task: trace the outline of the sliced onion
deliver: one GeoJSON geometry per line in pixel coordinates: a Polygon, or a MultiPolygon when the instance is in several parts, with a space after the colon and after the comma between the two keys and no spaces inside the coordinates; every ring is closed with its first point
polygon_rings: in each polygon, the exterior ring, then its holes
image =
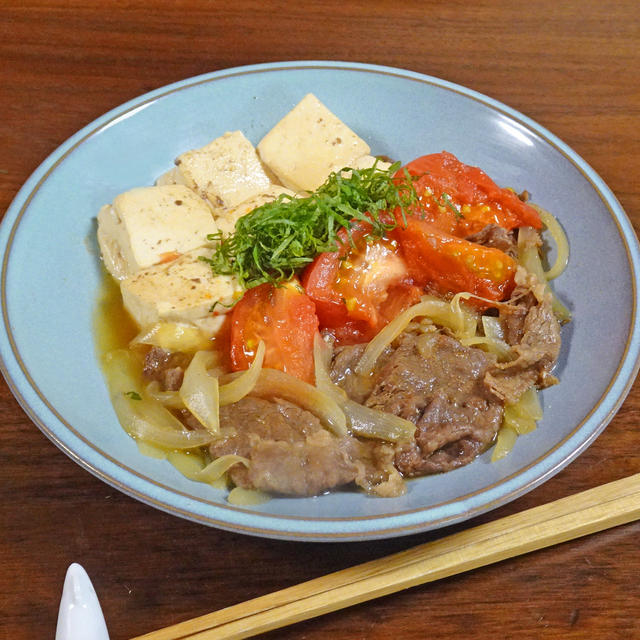
{"type": "Polygon", "coordinates": [[[533,418],[521,415],[514,410],[513,406],[506,406],[504,410],[503,427],[508,427],[514,430],[519,435],[523,435],[531,432],[536,429],[536,422],[533,418]]]}
{"type": "Polygon", "coordinates": [[[190,431],[168,410],[156,400],[140,392],[142,363],[139,357],[131,352],[123,349],[117,349],[106,354],[104,364],[105,374],[115,412],[124,430],[135,439],[156,447],[167,449],[187,449],[204,445],[212,441],[211,435],[204,430],[190,431]]]}
{"type": "Polygon", "coordinates": [[[529,272],[534,274],[542,284],[547,282],[546,278],[540,257],[538,246],[538,233],[531,227],[521,227],[518,232],[518,260],[529,272]]]}
{"type": "Polygon", "coordinates": [[[544,271],[534,236],[537,238],[537,233],[532,227],[523,227],[519,229],[518,238],[518,260],[522,266],[537,277],[540,283],[545,283],[545,289],[552,297],[552,307],[555,314],[561,322],[568,322],[571,318],[571,313],[567,307],[563,304],[555,293],[548,284],[546,275],[544,271]]]}
{"type": "Polygon", "coordinates": [[[315,378],[318,389],[332,398],[343,410],[349,427],[353,433],[364,437],[377,438],[389,441],[411,440],[415,432],[415,425],[409,421],[389,413],[366,407],[348,398],[347,393],[331,380],[328,370],[328,361],[330,354],[328,347],[320,335],[316,334],[314,341],[315,378]]]}
{"type": "Polygon", "coordinates": [[[322,423],[337,435],[342,436],[347,434],[346,419],[343,411],[332,397],[313,386],[279,370],[265,368],[261,370],[257,383],[250,394],[269,399],[282,398],[310,412],[320,419],[322,423]]]}
{"type": "Polygon", "coordinates": [[[329,370],[329,365],[331,357],[331,350],[320,334],[316,333],[314,337],[313,358],[314,356],[314,374],[316,387],[322,392],[330,396],[341,406],[347,398],[346,392],[333,382],[330,377],[329,370]]]}
{"type": "Polygon", "coordinates": [[[204,467],[197,475],[196,479],[203,482],[210,483],[214,482],[222,478],[231,467],[237,464],[244,464],[247,468],[250,463],[247,458],[233,454],[226,454],[214,460],[204,467]]]}
{"type": "Polygon", "coordinates": [[[211,434],[204,430],[191,431],[184,428],[181,422],[166,409],[151,399],[136,400],[122,394],[114,394],[112,398],[114,409],[120,422],[127,433],[134,438],[167,449],[186,449],[203,446],[210,443],[213,439],[211,434]]]}
{"type": "Polygon", "coordinates": [[[517,415],[535,420],[540,420],[543,416],[543,409],[540,401],[538,392],[534,386],[525,391],[515,404],[509,406],[515,413],[517,415]]]}
{"type": "Polygon", "coordinates": [[[551,280],[559,276],[566,269],[569,258],[569,246],[567,237],[562,227],[557,219],[548,211],[534,204],[530,204],[538,212],[543,223],[552,236],[556,246],[556,258],[554,263],[549,270],[545,272],[546,280],[551,280]]]}
{"type": "Polygon", "coordinates": [[[516,432],[511,428],[507,426],[502,426],[498,433],[492,456],[491,461],[495,462],[505,457],[511,450],[515,444],[518,436],[516,432]]]}
{"type": "Polygon", "coordinates": [[[231,504],[242,506],[253,506],[265,503],[271,499],[269,495],[258,490],[246,489],[240,487],[236,487],[232,489],[227,497],[227,501],[231,504]]]}
{"type": "Polygon", "coordinates": [[[155,346],[168,351],[174,352],[179,351],[186,353],[193,353],[197,351],[206,349],[209,344],[206,336],[199,328],[189,324],[172,322],[158,322],[144,328],[130,343],[131,346],[142,344],[155,346]]]}
{"type": "Polygon", "coordinates": [[[505,342],[503,328],[498,318],[490,316],[483,316],[482,321],[484,336],[477,336],[460,338],[460,342],[465,346],[479,346],[483,348],[488,352],[496,355],[499,361],[507,361],[511,356],[512,351],[510,346],[505,342]]]}
{"type": "MultiPolygon", "coordinates": [[[[447,315],[440,323],[437,318],[432,318],[435,323],[450,328],[456,337],[471,337],[476,335],[478,324],[478,312],[467,306],[462,306],[462,301],[475,297],[470,292],[460,292],[454,295],[450,303],[450,308],[454,315],[453,317],[447,315]]],[[[429,298],[436,299],[431,296],[423,296],[422,301],[429,298]]],[[[488,300],[489,303],[495,302],[488,300]]]]}
{"type": "Polygon", "coordinates": [[[180,396],[178,391],[164,391],[160,389],[159,381],[153,380],[145,388],[145,394],[157,401],[164,406],[175,409],[184,409],[184,404],[180,396]]]}
{"type": "Polygon", "coordinates": [[[367,345],[355,369],[356,374],[365,376],[370,375],[378,358],[387,346],[393,342],[406,328],[413,319],[418,316],[426,316],[436,324],[447,327],[453,331],[465,331],[465,322],[459,302],[459,297],[456,302],[457,308],[448,302],[431,296],[424,296],[420,302],[410,307],[401,313],[382,329],[367,345]]]}
{"type": "Polygon", "coordinates": [[[224,455],[206,464],[204,463],[203,455],[196,452],[175,451],[167,453],[167,459],[178,471],[191,480],[205,483],[215,488],[226,489],[227,485],[226,473],[233,466],[237,464],[243,464],[248,467],[251,462],[244,457],[232,454],[224,455]]]}
{"type": "Polygon", "coordinates": [[[164,448],[153,445],[148,442],[141,440],[136,440],[136,443],[141,454],[156,459],[167,459],[168,450],[164,448]]]}
{"type": "Polygon", "coordinates": [[[236,402],[247,395],[252,391],[256,384],[260,375],[266,349],[263,341],[260,341],[257,348],[255,357],[248,370],[226,384],[219,387],[219,400],[220,406],[231,404],[236,402]]]}
{"type": "Polygon", "coordinates": [[[124,394],[132,392],[139,392],[142,386],[142,361],[139,356],[125,349],[115,349],[105,354],[103,368],[108,388],[112,395],[124,394]]]}
{"type": "Polygon", "coordinates": [[[499,432],[492,458],[492,462],[506,456],[514,445],[517,437],[534,431],[537,426],[536,422],[542,418],[543,412],[538,393],[534,386],[525,391],[517,402],[505,406],[502,426],[499,432]]]}
{"type": "Polygon", "coordinates": [[[219,421],[219,390],[218,379],[210,375],[207,370],[208,366],[213,366],[215,359],[215,354],[210,351],[198,351],[185,371],[183,381],[179,394],[185,406],[210,433],[217,436],[220,430],[219,421]]]}
{"type": "Polygon", "coordinates": [[[195,480],[205,466],[203,453],[199,450],[190,450],[186,451],[172,451],[167,453],[166,457],[167,461],[171,464],[183,475],[189,479],[195,480]]]}
{"type": "Polygon", "coordinates": [[[410,441],[414,438],[416,427],[413,423],[396,415],[365,406],[348,399],[342,407],[351,429],[356,434],[364,437],[380,439],[393,442],[404,441],[410,441]]]}
{"type": "Polygon", "coordinates": [[[504,341],[504,330],[502,325],[499,319],[495,317],[489,316],[483,316],[482,321],[483,331],[485,336],[498,340],[504,341]]]}
{"type": "Polygon", "coordinates": [[[477,346],[481,347],[486,351],[497,356],[499,362],[503,362],[509,360],[511,357],[512,351],[510,346],[506,342],[483,336],[478,336],[470,338],[461,338],[460,343],[464,346],[469,346],[473,347],[477,346]]]}

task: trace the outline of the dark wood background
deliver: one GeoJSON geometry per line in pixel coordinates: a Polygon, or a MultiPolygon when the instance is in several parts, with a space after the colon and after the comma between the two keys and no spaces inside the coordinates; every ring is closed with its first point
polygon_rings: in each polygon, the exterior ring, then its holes
{"type": "MultiPolygon", "coordinates": [[[[93,2],[51,0],[44,2],[0,2],[0,211],[4,212],[28,175],[68,136],[109,109],[144,92],[193,75],[242,64],[295,59],[331,59],[368,62],[401,67],[447,79],[489,95],[525,113],[555,133],[583,156],[612,188],[636,226],[640,229],[640,37],[638,0],[610,2],[582,1],[416,2],[259,1],[93,2]]],[[[73,560],[82,563],[94,580],[113,640],[127,638],[432,539],[454,529],[379,542],[327,544],[283,542],[236,535],[180,520],[126,497],[84,471],[51,444],[27,418],[2,381],[0,387],[0,636],[15,640],[53,637],[64,571],[73,560]]],[[[640,522],[408,591],[268,634],[268,638],[420,639],[424,638],[603,639],[640,638],[640,522]]],[[[639,392],[638,384],[604,433],[575,463],[532,493],[467,525],[505,515],[640,471],[639,392]]]]}

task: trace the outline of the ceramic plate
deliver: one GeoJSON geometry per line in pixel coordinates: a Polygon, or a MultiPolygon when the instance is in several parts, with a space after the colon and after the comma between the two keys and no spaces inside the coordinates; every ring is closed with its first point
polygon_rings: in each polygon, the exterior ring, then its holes
{"type": "Polygon", "coordinates": [[[395,536],[444,526],[492,509],[536,487],[571,461],[595,439],[621,404],[637,371],[639,345],[637,319],[638,246],[632,227],[613,194],[594,171],[564,143],[527,117],[492,99],[446,81],[398,69],[342,62],[286,62],[225,70],[182,81],[140,97],[104,115],[65,142],[31,176],[4,217],[0,231],[3,252],[1,282],[3,330],[0,340],[3,371],[14,394],[36,425],[71,458],[109,484],[153,506],[208,525],[257,535],[302,540],[358,540],[395,536]],[[278,498],[252,508],[228,505],[222,492],[187,480],[166,462],[143,456],[115,419],[95,352],[92,318],[101,281],[95,217],[100,207],[128,188],[152,184],[181,152],[201,146],[229,130],[241,129],[254,144],[309,91],[313,93],[370,144],[373,152],[406,161],[427,153],[449,150],[465,162],[485,169],[499,184],[530,191],[534,201],[553,212],[565,227],[571,246],[570,266],[554,285],[573,313],[574,321],[564,329],[561,358],[555,371],[562,383],[543,392],[544,417],[535,433],[519,438],[513,451],[502,461],[490,463],[490,451],[459,471],[409,481],[407,495],[394,499],[373,498],[354,491],[301,499],[278,498]]]}

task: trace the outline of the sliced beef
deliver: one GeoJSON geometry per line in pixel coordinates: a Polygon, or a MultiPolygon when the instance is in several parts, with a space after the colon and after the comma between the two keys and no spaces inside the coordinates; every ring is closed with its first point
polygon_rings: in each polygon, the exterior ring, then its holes
{"type": "Polygon", "coordinates": [[[184,372],[189,362],[189,356],[181,352],[170,352],[157,347],[152,347],[146,355],[143,368],[143,376],[148,380],[155,380],[159,382],[163,390],[172,391],[179,390],[182,384],[184,372]]]}
{"type": "MultiPolygon", "coordinates": [[[[367,344],[357,344],[353,345],[336,347],[334,351],[330,369],[330,375],[333,382],[341,386],[346,392],[349,397],[356,402],[363,403],[372,390],[373,379],[369,378],[365,378],[355,375],[355,368],[359,361],[367,344]]],[[[384,358],[386,354],[381,354],[380,361],[384,358]]]]}
{"type": "Polygon", "coordinates": [[[499,318],[503,331],[504,339],[508,345],[514,345],[519,343],[522,339],[524,332],[524,323],[529,310],[535,301],[532,296],[528,296],[533,300],[532,304],[528,303],[508,305],[502,305],[499,311],[499,318]]]}
{"type": "MultiPolygon", "coordinates": [[[[396,467],[406,476],[445,471],[467,464],[493,441],[501,422],[503,409],[501,401],[489,391],[484,382],[485,375],[495,363],[494,357],[478,349],[465,347],[453,338],[437,333],[418,335],[408,333],[401,336],[383,362],[374,372],[373,389],[363,402],[368,406],[400,416],[416,424],[415,441],[397,446],[395,458],[396,467]]],[[[344,378],[349,376],[348,372],[339,383],[346,389],[344,378]]],[[[340,360],[345,361],[348,356],[345,352],[340,360]]]]}
{"type": "Polygon", "coordinates": [[[381,497],[396,497],[406,492],[406,487],[403,479],[395,466],[395,450],[393,446],[386,444],[382,444],[374,440],[359,440],[351,437],[350,449],[357,468],[355,483],[366,491],[381,497]]]}
{"type": "Polygon", "coordinates": [[[316,495],[355,481],[360,486],[379,495],[385,495],[385,491],[392,490],[391,495],[400,495],[403,486],[394,486],[393,467],[385,459],[384,445],[377,443],[366,445],[350,437],[338,438],[326,430],[314,415],[285,401],[270,401],[258,398],[246,397],[238,402],[220,408],[221,430],[227,436],[211,445],[211,455],[217,457],[228,454],[236,454],[249,459],[249,467],[239,464],[230,469],[229,474],[235,485],[279,494],[307,496],[316,495]]]}
{"type": "Polygon", "coordinates": [[[468,241],[477,243],[489,247],[498,249],[513,257],[517,255],[517,244],[513,232],[505,229],[495,224],[490,224],[485,226],[482,230],[466,238],[468,241]]]}
{"type": "Polygon", "coordinates": [[[515,402],[532,385],[543,388],[553,385],[558,381],[551,373],[559,354],[561,343],[559,323],[552,310],[550,297],[546,297],[542,302],[530,308],[524,319],[522,327],[522,340],[511,348],[516,356],[512,361],[496,364],[494,368],[486,374],[485,380],[492,392],[509,404],[515,402]]]}
{"type": "Polygon", "coordinates": [[[500,309],[500,317],[506,340],[512,347],[514,358],[504,363],[498,363],[487,373],[485,380],[492,392],[509,404],[515,402],[532,385],[543,388],[553,385],[558,381],[551,373],[559,355],[561,345],[560,324],[553,311],[551,295],[535,276],[520,269],[516,274],[516,286],[509,305],[500,309]]]}

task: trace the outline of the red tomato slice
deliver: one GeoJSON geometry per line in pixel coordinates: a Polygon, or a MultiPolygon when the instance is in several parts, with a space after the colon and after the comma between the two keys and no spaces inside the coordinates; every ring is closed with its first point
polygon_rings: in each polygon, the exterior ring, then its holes
{"type": "MultiPolygon", "coordinates": [[[[514,192],[496,185],[482,169],[461,163],[452,153],[444,152],[422,156],[409,163],[405,168],[411,175],[417,178],[414,184],[424,209],[423,214],[428,221],[433,223],[442,230],[453,235],[464,237],[474,234],[490,223],[496,224],[509,230],[522,226],[531,226],[537,229],[542,229],[542,223],[536,210],[520,200],[514,192]]],[[[400,169],[396,177],[404,176],[404,170],[400,169]]]]}
{"type": "Polygon", "coordinates": [[[306,295],[297,281],[293,280],[276,287],[270,284],[264,284],[248,290],[234,307],[231,314],[230,347],[231,366],[234,371],[247,369],[253,360],[260,340],[264,341],[266,349],[263,366],[280,370],[312,384],[314,379],[313,343],[315,334],[318,330],[318,322],[313,301],[306,295]]]}
{"type": "MultiPolygon", "coordinates": [[[[441,295],[452,294],[466,291],[487,299],[497,301],[504,299],[510,294],[514,286],[514,277],[517,265],[515,260],[502,251],[465,240],[443,232],[434,224],[415,218],[409,218],[406,225],[398,226],[389,233],[390,237],[397,241],[407,266],[409,276],[415,285],[428,288],[441,295]]],[[[472,299],[470,302],[485,309],[488,305],[472,299]]]]}
{"type": "Polygon", "coordinates": [[[416,302],[422,292],[408,281],[406,265],[393,241],[388,239],[367,242],[364,237],[368,230],[365,225],[360,224],[352,230],[351,237],[355,247],[351,244],[345,231],[338,233],[341,242],[338,251],[320,254],[302,275],[302,283],[306,292],[315,303],[321,329],[328,329],[335,337],[338,344],[352,344],[368,341],[399,312],[416,302]]]}

